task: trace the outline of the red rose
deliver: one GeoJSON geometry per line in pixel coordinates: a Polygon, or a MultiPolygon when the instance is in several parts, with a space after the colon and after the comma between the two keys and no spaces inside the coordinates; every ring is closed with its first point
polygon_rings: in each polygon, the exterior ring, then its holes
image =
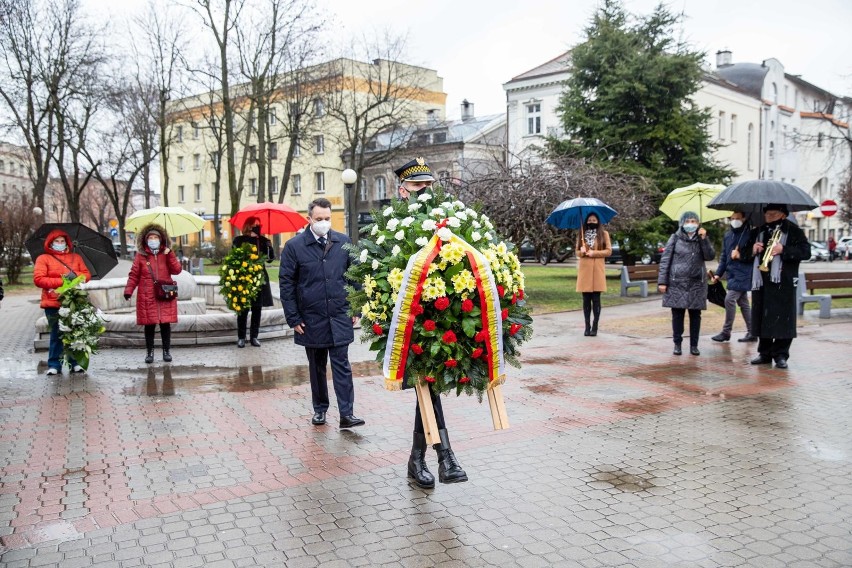
{"type": "Polygon", "coordinates": [[[442,296],[435,300],[434,304],[436,309],[440,311],[447,309],[450,305],[450,300],[446,296],[442,296]]]}
{"type": "Polygon", "coordinates": [[[469,299],[465,299],[462,303],[461,308],[463,312],[470,312],[473,310],[474,306],[473,302],[469,299]]]}
{"type": "Polygon", "coordinates": [[[414,344],[411,346],[411,350],[417,355],[419,355],[423,353],[423,351],[422,347],[418,344],[414,344]]]}
{"type": "Polygon", "coordinates": [[[475,334],[474,339],[475,341],[480,342],[484,342],[487,340],[488,336],[487,332],[485,330],[481,330],[475,334]]]}
{"type": "Polygon", "coordinates": [[[412,306],[412,311],[413,315],[418,316],[424,313],[424,309],[423,306],[418,303],[412,306]]]}
{"type": "Polygon", "coordinates": [[[435,382],[435,378],[431,376],[426,376],[425,375],[424,380],[429,383],[433,383],[435,382]]]}
{"type": "Polygon", "coordinates": [[[375,323],[374,323],[372,327],[373,332],[377,335],[383,335],[384,330],[383,329],[379,324],[375,323]]]}
{"type": "Polygon", "coordinates": [[[513,294],[511,300],[511,304],[515,305],[518,300],[518,298],[516,294],[513,294]]]}
{"type": "Polygon", "coordinates": [[[524,298],[524,292],[522,289],[518,291],[519,299],[523,300],[524,298]]]}
{"type": "Polygon", "coordinates": [[[522,324],[512,323],[510,327],[510,335],[514,335],[522,328],[522,324]]]}
{"type": "Polygon", "coordinates": [[[508,312],[509,312],[508,308],[504,308],[501,312],[501,318],[502,320],[506,320],[508,317],[508,312]]]}
{"type": "Polygon", "coordinates": [[[499,297],[503,297],[505,293],[505,289],[502,285],[498,285],[497,288],[498,293],[499,297]]]}
{"type": "Polygon", "coordinates": [[[459,383],[463,383],[461,384],[467,383],[470,381],[469,377],[465,376],[464,376],[459,379],[459,383]]]}
{"type": "Polygon", "coordinates": [[[453,368],[457,366],[457,361],[453,359],[450,359],[444,362],[446,368],[453,368]]]}
{"type": "Polygon", "coordinates": [[[424,330],[428,331],[432,331],[436,329],[436,325],[435,321],[431,320],[426,320],[423,324],[424,330]]]}
{"type": "Polygon", "coordinates": [[[481,348],[475,348],[471,354],[471,358],[476,359],[478,359],[483,354],[484,350],[481,348]]]}
{"type": "Polygon", "coordinates": [[[447,330],[442,337],[442,340],[446,343],[451,344],[456,342],[457,340],[455,333],[451,330],[447,330]]]}

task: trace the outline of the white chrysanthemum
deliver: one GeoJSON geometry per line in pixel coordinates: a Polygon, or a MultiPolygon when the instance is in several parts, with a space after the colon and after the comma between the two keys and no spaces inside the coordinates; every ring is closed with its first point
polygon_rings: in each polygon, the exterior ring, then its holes
{"type": "Polygon", "coordinates": [[[461,225],[461,221],[456,217],[449,217],[447,221],[447,224],[451,227],[455,228],[459,228],[461,225]]]}
{"type": "Polygon", "coordinates": [[[378,225],[374,224],[371,230],[371,235],[374,236],[378,233],[379,229],[378,225]]]}
{"type": "Polygon", "coordinates": [[[429,200],[432,198],[432,194],[425,191],[423,191],[417,197],[418,201],[424,202],[429,200]]]}
{"type": "Polygon", "coordinates": [[[480,232],[476,231],[475,231],[471,233],[471,239],[473,242],[477,242],[481,240],[482,236],[480,232]]]}
{"type": "Polygon", "coordinates": [[[477,221],[476,220],[472,221],[472,226],[476,229],[477,229],[481,228],[481,224],[477,221]]]}
{"type": "Polygon", "coordinates": [[[458,210],[460,211],[455,212],[455,217],[463,221],[467,221],[467,216],[465,212],[462,210],[458,210]]]}
{"type": "Polygon", "coordinates": [[[399,255],[401,251],[401,247],[400,249],[399,245],[394,245],[391,252],[393,256],[399,255]]]}
{"type": "Polygon", "coordinates": [[[377,245],[381,245],[385,240],[385,235],[383,234],[377,238],[376,243],[377,245]]]}
{"type": "Polygon", "coordinates": [[[449,241],[452,237],[452,233],[449,228],[445,227],[443,227],[437,231],[437,234],[442,241],[449,241]]]}
{"type": "Polygon", "coordinates": [[[363,249],[360,254],[359,260],[362,263],[366,262],[369,253],[367,249],[363,249]]]}
{"type": "Polygon", "coordinates": [[[433,216],[437,217],[442,218],[446,217],[446,213],[442,208],[436,207],[437,208],[433,208],[430,214],[433,216]]]}
{"type": "Polygon", "coordinates": [[[66,307],[61,307],[58,312],[59,317],[65,317],[69,315],[70,313],[70,309],[66,307]]]}
{"type": "Polygon", "coordinates": [[[433,231],[435,230],[437,225],[435,221],[430,219],[426,219],[428,220],[423,221],[421,226],[424,231],[433,231]]]}
{"type": "Polygon", "coordinates": [[[415,244],[422,247],[426,246],[430,240],[426,237],[422,236],[415,240],[415,244]]]}
{"type": "Polygon", "coordinates": [[[419,210],[422,206],[422,204],[420,203],[410,203],[408,207],[408,211],[411,212],[415,212],[419,210]]]}
{"type": "Polygon", "coordinates": [[[485,219],[484,224],[485,228],[490,231],[491,230],[493,229],[493,225],[490,221],[486,220],[485,219]]]}
{"type": "Polygon", "coordinates": [[[58,324],[59,330],[63,332],[70,332],[71,330],[71,328],[60,321],[58,324]]]}
{"type": "Polygon", "coordinates": [[[469,208],[465,210],[466,215],[472,219],[475,219],[478,215],[476,211],[472,209],[469,208]]]}
{"type": "Polygon", "coordinates": [[[379,266],[379,261],[376,259],[375,258],[372,262],[371,266],[373,270],[377,270],[379,266]]]}
{"type": "Polygon", "coordinates": [[[453,208],[453,204],[451,202],[447,201],[440,203],[440,207],[446,209],[451,209],[453,208]]]}
{"type": "Polygon", "coordinates": [[[397,218],[392,218],[394,219],[389,220],[386,227],[388,231],[395,231],[397,228],[400,222],[397,218]]]}
{"type": "Polygon", "coordinates": [[[403,230],[399,230],[399,231],[395,233],[394,238],[397,240],[401,241],[405,239],[405,233],[403,230]]]}
{"type": "Polygon", "coordinates": [[[401,223],[402,227],[408,227],[413,223],[414,219],[413,217],[409,216],[405,218],[401,221],[401,223]]]}
{"type": "Polygon", "coordinates": [[[393,213],[393,207],[389,206],[383,211],[383,215],[386,217],[391,216],[393,213]]]}
{"type": "Polygon", "coordinates": [[[459,200],[457,200],[453,202],[453,206],[458,209],[465,209],[465,204],[459,200]]]}

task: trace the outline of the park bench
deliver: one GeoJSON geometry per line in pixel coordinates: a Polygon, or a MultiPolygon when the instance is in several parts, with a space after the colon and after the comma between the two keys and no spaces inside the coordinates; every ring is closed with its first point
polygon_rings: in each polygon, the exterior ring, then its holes
{"type": "Polygon", "coordinates": [[[630,288],[639,288],[640,296],[644,298],[648,296],[648,288],[649,282],[653,282],[655,287],[659,276],[659,265],[636,265],[634,266],[623,266],[621,273],[621,297],[627,297],[630,288]]]}
{"type": "Polygon", "coordinates": [[[800,273],[797,289],[797,310],[799,315],[804,315],[804,304],[811,302],[819,303],[820,312],[819,317],[824,319],[830,318],[831,310],[831,299],[836,298],[852,298],[852,293],[815,294],[816,290],[852,288],[852,272],[826,272],[822,273],[800,273]]]}

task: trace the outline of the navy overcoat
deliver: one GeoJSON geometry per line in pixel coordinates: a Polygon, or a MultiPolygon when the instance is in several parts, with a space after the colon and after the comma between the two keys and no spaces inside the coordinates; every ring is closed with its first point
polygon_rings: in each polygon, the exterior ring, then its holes
{"type": "Polygon", "coordinates": [[[345,274],[351,263],[349,252],[342,247],[351,242],[347,235],[331,230],[327,236],[328,240],[324,251],[309,228],[287,241],[281,255],[279,278],[280,295],[287,323],[291,328],[304,323],[305,334],[294,334],[295,344],[312,348],[325,348],[350,344],[354,341],[354,332],[347,295],[345,274]]]}

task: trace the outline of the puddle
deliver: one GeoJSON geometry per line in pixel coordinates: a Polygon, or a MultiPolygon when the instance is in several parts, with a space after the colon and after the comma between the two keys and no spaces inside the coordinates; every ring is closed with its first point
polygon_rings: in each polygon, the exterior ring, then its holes
{"type": "Polygon", "coordinates": [[[640,492],[656,486],[650,478],[626,472],[614,467],[611,469],[596,471],[591,474],[591,478],[596,481],[606,483],[619,490],[625,492],[640,492]]]}
{"type": "Polygon", "coordinates": [[[32,542],[42,543],[47,541],[58,542],[65,542],[81,538],[82,536],[70,522],[64,521],[57,521],[37,526],[27,538],[32,542]]]}

